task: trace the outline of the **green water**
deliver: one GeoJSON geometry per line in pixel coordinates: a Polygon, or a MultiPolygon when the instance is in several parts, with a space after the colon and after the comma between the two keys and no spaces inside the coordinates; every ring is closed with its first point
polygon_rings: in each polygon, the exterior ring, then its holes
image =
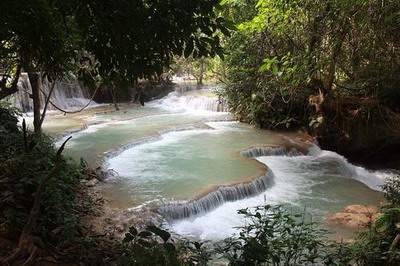
{"type": "MultiPolygon", "coordinates": [[[[151,137],[157,137],[164,131],[170,130],[175,128],[184,127],[196,126],[203,121],[208,121],[209,115],[195,115],[189,116],[185,114],[162,114],[160,110],[156,110],[149,108],[144,108],[139,112],[135,110],[126,113],[122,112],[120,114],[116,113],[98,115],[94,121],[101,121],[101,123],[87,127],[87,129],[72,135],[72,139],[68,144],[66,154],[74,158],[81,157],[87,161],[91,167],[101,166],[105,153],[115,150],[128,144],[133,143],[151,137]]],[[[227,114],[217,114],[211,118],[218,120],[226,120],[227,114]]]]}
{"type": "Polygon", "coordinates": [[[228,202],[201,216],[179,221],[171,225],[172,229],[181,234],[191,235],[206,239],[227,237],[244,220],[236,215],[238,209],[265,203],[288,204],[299,207],[307,207],[321,220],[328,213],[337,211],[351,204],[363,204],[378,205],[382,198],[381,193],[371,190],[367,185],[374,188],[379,182],[378,174],[350,164],[338,154],[320,150],[308,156],[289,157],[283,156],[270,156],[254,159],[242,157],[239,152],[252,146],[279,145],[288,143],[288,138],[298,143],[299,137],[296,133],[287,134],[255,129],[248,125],[231,121],[228,113],[211,112],[206,108],[217,109],[216,100],[209,91],[191,92],[175,94],[142,107],[132,106],[124,106],[121,112],[112,112],[108,109],[101,108],[73,118],[69,126],[67,118],[53,124],[51,117],[47,123],[47,129],[89,125],[86,129],[72,134],[72,140],[68,143],[65,153],[76,159],[83,158],[93,167],[101,166],[116,172],[117,176],[111,178],[98,187],[110,206],[122,209],[130,208],[145,204],[156,206],[176,200],[194,199],[206,195],[218,186],[248,181],[263,174],[267,166],[273,171],[275,184],[260,195],[235,202],[228,202]]]}
{"type": "Polygon", "coordinates": [[[242,181],[247,177],[251,179],[266,173],[264,167],[255,160],[241,157],[240,151],[254,145],[282,143],[283,139],[280,135],[265,131],[257,131],[243,124],[229,122],[209,123],[215,129],[199,129],[166,133],[158,140],[133,147],[125,151],[108,161],[107,167],[119,173],[119,178],[106,185],[105,194],[112,198],[117,206],[123,206],[127,207],[157,199],[190,199],[206,193],[218,185],[236,183],[242,181]]]}

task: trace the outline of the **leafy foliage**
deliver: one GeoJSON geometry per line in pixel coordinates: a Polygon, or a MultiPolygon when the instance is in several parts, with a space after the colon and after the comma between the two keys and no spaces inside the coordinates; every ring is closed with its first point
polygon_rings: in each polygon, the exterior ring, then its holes
{"type": "Polygon", "coordinates": [[[242,227],[237,238],[230,238],[225,240],[223,245],[219,249],[223,256],[229,260],[230,265],[303,265],[319,263],[323,261],[325,253],[325,244],[322,236],[324,232],[317,228],[315,224],[305,221],[304,215],[292,215],[279,206],[274,207],[269,205],[257,207],[252,210],[244,209],[239,211],[250,223],[242,227]]]}
{"type": "Polygon", "coordinates": [[[206,265],[210,258],[211,254],[208,250],[203,247],[203,243],[195,242],[187,240],[178,240],[177,242],[172,239],[170,233],[156,226],[149,226],[143,231],[138,231],[135,227],[130,227],[123,240],[123,248],[124,252],[118,263],[120,265],[206,265]]]}
{"type": "Polygon", "coordinates": [[[386,199],[393,205],[400,205],[400,176],[395,176],[391,177],[388,177],[385,181],[385,183],[382,188],[385,194],[386,199]]]}
{"type": "Polygon", "coordinates": [[[400,239],[400,206],[398,200],[398,196],[400,191],[399,184],[400,180],[398,176],[390,178],[382,188],[389,203],[381,208],[381,215],[369,229],[360,233],[357,237],[354,242],[350,244],[346,247],[348,252],[346,253],[347,261],[351,262],[355,265],[399,265],[400,261],[400,247],[399,243],[400,239]]]}
{"type": "MultiPolygon", "coordinates": [[[[27,131],[25,136],[21,129],[17,125],[18,121],[11,111],[0,107],[0,230],[0,235],[17,239],[27,221],[28,216],[31,209],[35,193],[40,182],[51,170],[55,161],[56,151],[53,145],[53,141],[44,135],[39,136],[27,131]]],[[[92,212],[95,204],[92,198],[86,192],[82,192],[81,180],[86,179],[86,169],[84,165],[79,165],[67,159],[63,159],[59,174],[56,178],[50,179],[46,186],[42,201],[40,206],[41,214],[34,232],[35,236],[48,246],[56,249],[69,247],[76,244],[84,246],[87,242],[82,235],[84,228],[83,217],[92,212]]],[[[80,252],[71,256],[80,256],[80,252]]]]}
{"type": "MultiPolygon", "coordinates": [[[[28,71],[37,71],[52,77],[64,76],[67,71],[76,71],[87,60],[94,60],[95,74],[98,74],[107,85],[114,83],[118,85],[126,83],[132,84],[139,78],[148,78],[161,74],[170,63],[174,55],[196,57],[222,55],[222,49],[220,45],[220,33],[229,34],[226,21],[217,15],[218,1],[155,0],[143,1],[120,0],[112,1],[95,1],[91,0],[77,1],[1,1],[0,30],[0,67],[5,73],[1,84],[5,85],[10,77],[20,75],[15,69],[21,67],[28,71]]],[[[1,93],[6,92],[7,87],[2,86],[1,93]]]]}
{"type": "Polygon", "coordinates": [[[231,265],[386,265],[398,265],[400,261],[399,237],[400,233],[400,213],[398,204],[399,178],[393,177],[387,181],[384,187],[385,196],[390,203],[382,209],[382,214],[374,224],[367,230],[361,231],[353,242],[347,243],[337,243],[327,239],[327,231],[321,229],[307,217],[307,213],[294,213],[290,212],[282,206],[272,206],[268,205],[244,209],[239,211],[247,221],[238,234],[217,243],[214,250],[203,243],[188,241],[181,241],[175,245],[168,231],[152,226],[139,233],[132,227],[125,237],[125,263],[151,265],[155,264],[160,265],[206,265],[217,253],[231,265]]]}
{"type": "MultiPolygon", "coordinates": [[[[264,0],[254,1],[233,1],[226,1],[227,13],[236,24],[238,29],[225,44],[228,83],[224,91],[232,111],[238,118],[262,127],[283,129],[305,127],[319,134],[336,134],[332,139],[342,139],[356,131],[347,126],[346,118],[367,125],[373,122],[353,115],[368,112],[364,99],[369,97],[395,110],[398,104],[399,84],[399,38],[393,36],[393,31],[399,28],[400,18],[396,10],[400,9],[398,1],[377,1],[373,0],[359,1],[336,0],[328,1],[264,0]],[[323,132],[318,129],[331,127],[331,132],[323,132]],[[239,5],[243,7],[238,10],[234,8],[239,5]],[[346,101],[355,103],[350,105],[346,101]]],[[[389,119],[385,114],[383,118],[378,113],[382,113],[381,108],[373,110],[373,119],[389,119]]]]}

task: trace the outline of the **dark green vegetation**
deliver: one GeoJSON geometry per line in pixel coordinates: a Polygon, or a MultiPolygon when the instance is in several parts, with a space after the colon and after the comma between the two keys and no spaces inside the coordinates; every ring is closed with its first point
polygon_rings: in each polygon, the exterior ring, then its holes
{"type": "Polygon", "coordinates": [[[257,1],[225,0],[226,14],[237,24],[237,29],[225,43],[227,79],[224,93],[232,111],[238,119],[264,128],[277,129],[305,129],[313,134],[324,148],[336,150],[342,153],[356,157],[361,161],[370,157],[379,160],[377,153],[387,151],[391,155],[400,145],[400,133],[400,87],[400,2],[396,0],[328,0],[324,1],[304,0],[263,0],[257,1]]]}
{"type": "Polygon", "coordinates": [[[17,82],[22,70],[28,72],[32,90],[32,97],[34,104],[34,124],[36,132],[40,132],[41,122],[40,79],[48,79],[53,82],[69,74],[79,76],[89,86],[97,88],[102,86],[110,89],[115,100],[118,90],[137,85],[139,78],[155,79],[170,65],[174,55],[198,57],[222,54],[220,43],[220,32],[227,32],[224,19],[217,16],[215,11],[218,6],[218,1],[188,1],[184,0],[146,1],[115,0],[111,1],[76,0],[70,1],[22,1],[9,0],[0,2],[0,76],[0,100],[17,92],[17,82]]]}
{"type": "Polygon", "coordinates": [[[145,230],[139,232],[133,227],[131,227],[123,240],[123,254],[118,260],[118,265],[207,265],[211,258],[212,252],[205,247],[204,243],[201,243],[194,241],[178,239],[173,239],[170,233],[155,226],[148,226],[145,230]]]}
{"type": "MultiPolygon", "coordinates": [[[[9,260],[9,264],[17,264],[28,260],[29,255],[43,257],[50,256],[61,257],[60,261],[66,260],[79,261],[96,261],[96,239],[90,236],[90,232],[83,219],[89,215],[94,215],[100,205],[86,190],[81,181],[88,178],[88,170],[84,164],[77,164],[73,161],[63,157],[59,159],[51,139],[43,135],[39,136],[17,126],[17,119],[12,110],[0,108],[0,245],[0,256],[9,256],[15,245],[24,235],[29,237],[22,246],[29,245],[30,249],[27,254],[21,253],[9,260]],[[39,200],[39,209],[37,213],[32,211],[38,199],[39,189],[41,185],[44,189],[39,200]]],[[[108,258],[98,258],[102,260],[108,258]]]]}

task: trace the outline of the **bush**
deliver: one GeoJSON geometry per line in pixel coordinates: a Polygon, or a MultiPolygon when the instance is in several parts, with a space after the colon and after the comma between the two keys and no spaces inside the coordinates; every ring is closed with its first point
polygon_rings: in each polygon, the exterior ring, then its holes
{"type": "MultiPolygon", "coordinates": [[[[20,129],[17,124],[18,120],[10,109],[0,108],[0,235],[14,241],[18,239],[23,227],[26,223],[34,200],[34,195],[41,181],[51,170],[55,165],[56,150],[51,139],[43,135],[38,136],[20,129]]],[[[92,212],[93,200],[83,189],[80,181],[86,177],[86,169],[84,165],[75,164],[72,160],[63,158],[57,176],[49,180],[46,184],[40,207],[40,214],[33,233],[43,244],[47,248],[53,247],[57,249],[62,249],[77,243],[84,244],[82,233],[84,226],[81,217],[92,212]]]]}
{"type": "Polygon", "coordinates": [[[155,265],[159,266],[164,265],[207,265],[207,264],[211,257],[211,252],[201,243],[194,241],[180,239],[176,240],[172,239],[171,234],[168,232],[156,226],[148,226],[145,231],[138,232],[136,228],[130,227],[128,232],[123,240],[123,248],[124,252],[118,261],[118,265],[155,265]]]}
{"type": "Polygon", "coordinates": [[[324,231],[318,229],[314,223],[305,221],[305,214],[291,214],[280,206],[274,206],[267,205],[250,209],[239,210],[239,213],[244,215],[250,222],[240,229],[239,236],[227,239],[222,243],[218,249],[221,254],[229,261],[230,265],[306,265],[324,262],[326,256],[325,251],[326,245],[324,239],[324,231]]]}

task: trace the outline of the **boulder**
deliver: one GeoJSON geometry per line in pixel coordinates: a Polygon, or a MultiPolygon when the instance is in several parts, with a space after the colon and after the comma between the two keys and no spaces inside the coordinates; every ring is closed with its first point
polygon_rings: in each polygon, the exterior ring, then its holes
{"type": "Polygon", "coordinates": [[[376,207],[360,205],[350,205],[343,209],[342,211],[329,215],[326,220],[328,224],[341,226],[354,229],[361,228],[365,228],[371,225],[380,215],[376,207]]]}

